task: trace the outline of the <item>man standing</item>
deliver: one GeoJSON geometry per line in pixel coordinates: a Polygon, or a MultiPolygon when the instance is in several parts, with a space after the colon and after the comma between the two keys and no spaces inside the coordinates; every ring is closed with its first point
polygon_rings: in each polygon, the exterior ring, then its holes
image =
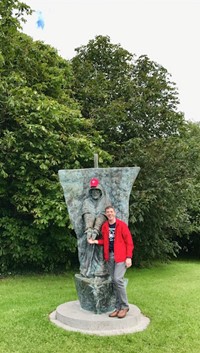
{"type": "Polygon", "coordinates": [[[107,220],[102,226],[101,230],[102,238],[97,240],[92,238],[88,239],[88,243],[93,244],[104,245],[104,258],[108,263],[109,272],[112,279],[113,284],[116,297],[116,303],[115,310],[108,316],[112,318],[114,317],[124,318],[129,310],[128,300],[124,283],[124,275],[126,271],[132,264],[132,258],[134,246],[131,234],[129,229],[126,223],[121,220],[116,218],[116,214],[114,208],[111,206],[106,206],[105,212],[107,220]]]}

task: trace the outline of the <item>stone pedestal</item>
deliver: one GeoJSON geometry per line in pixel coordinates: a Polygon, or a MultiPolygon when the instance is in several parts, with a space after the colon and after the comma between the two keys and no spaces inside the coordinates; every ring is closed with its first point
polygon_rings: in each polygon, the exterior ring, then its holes
{"type": "Polygon", "coordinates": [[[108,313],[96,314],[81,308],[79,301],[72,301],[74,302],[69,302],[59,305],[55,311],[50,314],[50,321],[59,327],[64,329],[68,331],[72,331],[101,336],[107,336],[125,334],[138,332],[142,331],[148,327],[150,320],[142,314],[139,308],[133,304],[129,304],[129,311],[124,319],[114,318],[109,318],[108,313]]]}
{"type": "Polygon", "coordinates": [[[97,277],[93,278],[88,278],[84,277],[79,274],[75,274],[75,284],[80,304],[82,309],[90,311],[97,314],[105,313],[111,311],[115,308],[115,298],[113,292],[113,288],[110,277],[106,278],[97,277]]]}

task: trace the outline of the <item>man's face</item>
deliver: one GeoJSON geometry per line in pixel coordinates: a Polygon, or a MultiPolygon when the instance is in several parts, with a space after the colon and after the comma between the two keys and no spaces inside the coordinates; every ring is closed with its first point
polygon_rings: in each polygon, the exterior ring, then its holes
{"type": "Polygon", "coordinates": [[[99,189],[93,189],[92,188],[91,193],[92,198],[96,200],[97,199],[100,197],[101,193],[99,189]]]}
{"type": "Polygon", "coordinates": [[[109,223],[113,224],[111,223],[115,223],[116,218],[116,214],[114,209],[113,208],[110,208],[106,209],[106,216],[109,222],[109,223]]]}

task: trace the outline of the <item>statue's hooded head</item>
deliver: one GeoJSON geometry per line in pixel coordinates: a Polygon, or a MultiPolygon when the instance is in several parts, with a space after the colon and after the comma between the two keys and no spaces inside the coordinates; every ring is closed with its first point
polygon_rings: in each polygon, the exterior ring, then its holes
{"type": "Polygon", "coordinates": [[[103,190],[100,184],[98,179],[97,178],[93,178],[90,180],[90,184],[89,195],[93,198],[91,199],[97,200],[101,198],[103,193],[103,190]]]}

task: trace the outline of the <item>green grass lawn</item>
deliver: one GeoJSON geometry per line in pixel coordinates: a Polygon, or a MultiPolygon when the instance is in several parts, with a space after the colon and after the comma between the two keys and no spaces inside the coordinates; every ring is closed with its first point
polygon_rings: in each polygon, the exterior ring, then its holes
{"type": "Polygon", "coordinates": [[[17,276],[0,279],[0,353],[87,353],[159,353],[200,353],[200,262],[174,261],[169,264],[158,264],[149,269],[128,269],[126,276],[129,280],[127,290],[130,303],[137,305],[145,316],[150,318],[150,323],[147,329],[141,332],[126,335],[112,336],[95,336],[63,330],[49,321],[48,316],[58,305],[67,301],[77,300],[77,296],[74,283],[74,272],[58,275],[49,275],[17,276]]]}

